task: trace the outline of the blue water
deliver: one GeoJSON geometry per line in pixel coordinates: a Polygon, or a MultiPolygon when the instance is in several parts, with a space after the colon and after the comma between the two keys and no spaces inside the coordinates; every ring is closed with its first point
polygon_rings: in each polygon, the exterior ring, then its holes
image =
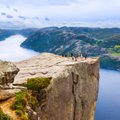
{"type": "Polygon", "coordinates": [[[97,105],[96,111],[95,120],[120,120],[120,72],[109,70],[105,70],[101,69],[100,74],[101,77],[100,78],[99,95],[97,105]]]}
{"type": "Polygon", "coordinates": [[[16,62],[24,60],[32,57],[38,54],[37,52],[30,50],[20,47],[20,45],[26,38],[24,36],[20,35],[12,35],[14,36],[10,36],[10,37],[5,39],[4,41],[0,41],[0,59],[3,60],[11,61],[16,62]]]}
{"type": "MultiPolygon", "coordinates": [[[[109,70],[105,70],[101,69],[100,72],[100,81],[99,94],[96,111],[95,120],[120,120],[120,72],[109,70]]],[[[20,45],[26,38],[20,35],[16,35],[12,36],[3,41],[0,42],[0,59],[4,60],[11,61],[15,62],[27,59],[28,58],[32,57],[36,55],[38,55],[38,53],[31,50],[25,49],[20,47],[20,45]]]]}

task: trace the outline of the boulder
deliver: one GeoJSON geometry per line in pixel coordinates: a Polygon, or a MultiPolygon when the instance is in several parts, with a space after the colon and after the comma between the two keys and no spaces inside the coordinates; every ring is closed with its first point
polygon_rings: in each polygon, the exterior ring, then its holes
{"type": "Polygon", "coordinates": [[[0,61],[0,85],[1,87],[9,84],[14,82],[14,78],[18,72],[20,70],[15,66],[16,65],[10,62],[2,61],[0,61]]]}
{"type": "Polygon", "coordinates": [[[10,90],[0,90],[0,101],[4,101],[10,98],[15,96],[15,93],[20,91],[20,89],[16,89],[12,90],[8,89],[10,90]]]}

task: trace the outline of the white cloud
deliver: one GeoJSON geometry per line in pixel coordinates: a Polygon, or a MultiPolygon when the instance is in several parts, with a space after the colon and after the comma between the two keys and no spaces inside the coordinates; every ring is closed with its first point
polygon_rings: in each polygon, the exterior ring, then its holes
{"type": "Polygon", "coordinates": [[[70,4],[68,3],[79,1],[77,0],[0,0],[0,2],[1,4],[10,5],[8,6],[13,5],[24,5],[22,4],[27,5],[38,5],[36,6],[40,5],[38,6],[49,5],[59,5],[70,4]]]}
{"type": "MultiPolygon", "coordinates": [[[[106,23],[108,22],[113,23],[112,26],[116,24],[117,26],[116,22],[119,22],[120,17],[120,13],[117,11],[120,11],[120,1],[118,0],[58,0],[60,1],[56,0],[0,0],[0,9],[1,12],[5,12],[10,15],[14,16],[14,20],[19,20],[18,16],[23,16],[27,17],[32,18],[36,16],[40,18],[40,20],[36,20],[30,19],[24,21],[24,22],[33,24],[39,24],[41,25],[46,24],[44,20],[45,17],[48,17],[51,21],[52,25],[54,23],[60,23],[66,22],[71,23],[75,21],[79,22],[82,21],[95,24],[96,27],[96,23],[100,23],[97,21],[100,21],[106,23]],[[17,12],[16,12],[12,9],[16,9],[19,11],[17,12]],[[11,7],[7,8],[9,7],[5,7],[9,5],[11,7]]],[[[6,18],[3,16],[2,15],[2,20],[6,20],[8,18],[6,18]]]]}

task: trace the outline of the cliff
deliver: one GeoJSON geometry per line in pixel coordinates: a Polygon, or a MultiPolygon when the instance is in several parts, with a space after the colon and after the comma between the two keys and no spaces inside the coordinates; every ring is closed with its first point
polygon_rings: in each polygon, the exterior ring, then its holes
{"type": "Polygon", "coordinates": [[[50,84],[46,90],[46,96],[44,104],[41,105],[38,111],[39,111],[38,117],[39,117],[43,120],[92,120],[94,119],[94,115],[96,104],[98,94],[99,74],[99,59],[97,58],[88,58],[85,60],[84,58],[80,58],[76,61],[71,60],[71,58],[66,58],[51,54],[45,53],[40,55],[24,61],[15,64],[20,69],[20,71],[15,78],[14,84],[20,84],[25,83],[28,78],[45,77],[52,77],[51,83],[50,84]]]}

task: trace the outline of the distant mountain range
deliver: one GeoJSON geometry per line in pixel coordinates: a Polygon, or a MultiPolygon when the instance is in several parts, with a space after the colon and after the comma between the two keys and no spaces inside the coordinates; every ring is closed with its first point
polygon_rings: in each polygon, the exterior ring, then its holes
{"type": "Polygon", "coordinates": [[[1,41],[7,38],[8,37],[12,36],[10,35],[20,34],[26,37],[30,36],[31,35],[39,29],[31,28],[30,28],[28,29],[17,30],[11,29],[13,30],[9,29],[0,29],[0,41],[1,41]]]}
{"type": "Polygon", "coordinates": [[[82,55],[87,54],[87,56],[100,56],[101,60],[101,67],[103,68],[116,70],[120,70],[120,29],[118,28],[103,28],[105,29],[99,28],[93,28],[73,27],[60,27],[62,28],[54,27],[48,27],[50,28],[37,29],[33,29],[13,30],[0,30],[0,40],[3,40],[3,38],[8,37],[14,34],[21,34],[27,37],[26,41],[25,41],[21,44],[21,48],[22,47],[34,50],[38,52],[48,52],[57,54],[62,55],[66,55],[71,53],[76,54],[80,54],[80,53],[84,54],[82,55]]]}

